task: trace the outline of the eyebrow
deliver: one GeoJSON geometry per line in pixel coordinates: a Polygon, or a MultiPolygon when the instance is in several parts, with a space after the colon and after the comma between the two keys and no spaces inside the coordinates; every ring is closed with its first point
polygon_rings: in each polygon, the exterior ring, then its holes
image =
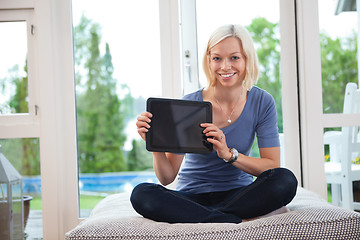
{"type": "MultiPolygon", "coordinates": [[[[230,53],[230,55],[239,54],[243,54],[240,52],[232,52],[234,53],[230,53]]],[[[210,55],[222,55],[217,53],[215,53],[217,52],[213,53],[210,52],[210,55]]]]}

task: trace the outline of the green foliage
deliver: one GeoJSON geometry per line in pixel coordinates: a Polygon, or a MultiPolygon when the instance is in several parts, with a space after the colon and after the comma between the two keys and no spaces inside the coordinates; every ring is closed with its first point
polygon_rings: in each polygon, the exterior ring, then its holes
{"type": "MultiPolygon", "coordinates": [[[[104,200],[104,196],[97,196],[85,195],[81,194],[80,197],[80,208],[82,209],[86,209],[90,210],[94,208],[98,202],[99,203],[103,198],[104,200]]],[[[33,196],[33,198],[30,202],[30,209],[33,210],[42,210],[42,201],[41,197],[37,196],[33,196]]]]}
{"type": "MultiPolygon", "coordinates": [[[[83,16],[78,27],[75,28],[75,42],[78,42],[77,37],[83,45],[75,45],[80,48],[75,50],[75,57],[81,57],[86,59],[76,59],[75,62],[84,64],[81,66],[76,66],[77,69],[85,69],[87,74],[82,81],[76,81],[80,84],[81,90],[77,94],[78,151],[80,172],[85,173],[115,172],[128,170],[122,148],[126,139],[124,133],[125,124],[124,120],[125,116],[121,111],[122,107],[122,102],[117,95],[117,81],[113,77],[113,67],[109,44],[106,44],[105,51],[105,55],[101,57],[99,46],[101,41],[99,24],[88,24],[91,22],[83,16]]],[[[81,75],[79,70],[76,76],[81,75]]]]}
{"type": "MultiPolygon", "coordinates": [[[[14,139],[2,140],[1,144],[3,147],[2,151],[7,158],[11,163],[17,170],[21,175],[36,175],[40,174],[40,167],[39,144],[39,140],[30,138],[23,138],[19,139],[14,139]]],[[[15,88],[15,94],[10,97],[9,104],[12,112],[17,113],[25,113],[29,112],[27,99],[28,95],[28,77],[17,77],[16,73],[13,78],[9,80],[15,88]]],[[[27,64],[25,63],[24,69],[27,74],[27,64]]],[[[15,66],[13,69],[17,69],[15,66]]]]}
{"type": "Polygon", "coordinates": [[[282,107],[282,101],[280,73],[280,50],[279,27],[278,23],[272,23],[268,21],[264,18],[255,18],[252,22],[247,28],[251,35],[254,41],[254,44],[256,48],[259,61],[260,68],[259,75],[259,79],[257,84],[260,88],[264,89],[270,93],[274,98],[277,107],[278,123],[279,132],[283,132],[282,107]]]}
{"type": "Polygon", "coordinates": [[[344,95],[347,82],[353,82],[357,83],[358,76],[357,61],[357,36],[355,32],[351,36],[344,38],[339,38],[333,39],[325,33],[320,33],[321,55],[322,78],[323,104],[323,109],[324,113],[341,113],[343,110],[344,95]]]}
{"type": "Polygon", "coordinates": [[[138,140],[139,141],[133,140],[132,143],[132,150],[129,152],[128,157],[128,163],[129,171],[139,171],[149,169],[153,168],[152,167],[152,154],[146,150],[145,143],[142,139],[138,140]]]}
{"type": "Polygon", "coordinates": [[[40,167],[39,144],[39,139],[35,138],[17,138],[13,139],[1,139],[0,144],[2,147],[1,151],[4,155],[20,174],[24,176],[36,175],[40,175],[40,167]]]}

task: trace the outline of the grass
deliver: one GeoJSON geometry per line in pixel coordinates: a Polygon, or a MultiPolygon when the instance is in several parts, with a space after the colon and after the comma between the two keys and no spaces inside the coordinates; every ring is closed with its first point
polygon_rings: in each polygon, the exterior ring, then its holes
{"type": "MultiPolygon", "coordinates": [[[[84,195],[80,195],[80,203],[81,209],[93,209],[98,202],[104,198],[103,196],[94,196],[84,195]]],[[[33,210],[41,210],[42,208],[42,201],[40,197],[36,196],[31,200],[30,205],[30,209],[33,210]]]]}
{"type": "Polygon", "coordinates": [[[80,195],[80,208],[83,209],[93,209],[98,202],[104,198],[103,196],[94,196],[84,195],[80,195]]]}

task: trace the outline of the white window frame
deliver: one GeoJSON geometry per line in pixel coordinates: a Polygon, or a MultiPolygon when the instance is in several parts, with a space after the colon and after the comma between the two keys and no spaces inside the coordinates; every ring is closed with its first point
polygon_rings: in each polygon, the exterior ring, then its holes
{"type": "MultiPolygon", "coordinates": [[[[78,178],[76,144],[76,123],[72,31],[71,1],[43,0],[7,0],[0,2],[0,9],[34,9],[35,48],[34,61],[36,63],[34,75],[36,79],[35,89],[39,108],[38,115],[34,116],[31,110],[28,116],[9,116],[8,120],[0,120],[0,133],[13,121],[14,137],[40,137],[43,223],[44,239],[63,239],[65,233],[73,228],[82,220],[78,218],[78,178]]],[[[283,110],[285,139],[285,155],[288,167],[293,170],[304,187],[324,195],[326,190],[323,166],[323,147],[322,132],[323,128],[335,125],[360,125],[357,117],[322,114],[321,76],[317,6],[317,1],[309,0],[296,1],[280,0],[280,23],[282,35],[287,37],[281,37],[282,57],[283,110]],[[302,155],[302,164],[299,162],[302,155]]],[[[163,97],[181,97],[181,43],[179,29],[179,1],[159,0],[160,12],[161,56],[163,97]]]]}
{"type": "Polygon", "coordinates": [[[178,0],[159,0],[160,30],[161,54],[161,66],[162,88],[162,96],[172,98],[181,98],[182,94],[181,73],[180,41],[179,20],[179,4],[178,0]]]}
{"type": "Polygon", "coordinates": [[[198,59],[197,33],[196,10],[196,0],[179,0],[180,7],[179,12],[180,29],[181,47],[180,56],[181,54],[182,64],[181,68],[182,70],[182,96],[193,92],[199,89],[200,85],[199,80],[199,73],[198,75],[199,67],[197,66],[201,65],[201,59],[198,59]]]}
{"type": "Polygon", "coordinates": [[[322,98],[321,60],[320,52],[318,0],[300,0],[296,1],[298,29],[298,40],[300,88],[301,109],[300,108],[301,118],[301,132],[302,154],[304,182],[304,186],[320,194],[326,199],[327,193],[324,166],[325,159],[324,152],[323,129],[331,127],[356,126],[360,126],[360,114],[347,114],[337,113],[331,114],[323,113],[322,98]]]}
{"type": "Polygon", "coordinates": [[[323,123],[322,96],[321,67],[320,44],[318,6],[318,0],[304,0],[300,1],[296,1],[297,23],[297,36],[298,66],[300,97],[300,107],[301,135],[303,183],[306,188],[316,192],[326,199],[327,195],[324,167],[323,123]]]}
{"type": "Polygon", "coordinates": [[[5,0],[0,2],[1,20],[5,21],[18,20],[23,20],[27,21],[28,41],[28,83],[29,113],[6,115],[0,115],[0,138],[40,138],[40,159],[42,190],[42,207],[43,239],[64,239],[64,233],[79,223],[78,216],[77,168],[76,153],[75,103],[72,43],[71,8],[70,1],[42,0],[5,0]]]}
{"type": "Polygon", "coordinates": [[[40,138],[40,147],[42,190],[43,228],[43,239],[64,239],[64,234],[79,223],[78,190],[78,177],[76,139],[76,120],[74,74],[73,53],[72,19],[71,12],[71,1],[43,0],[34,1],[36,21],[38,57],[37,61],[39,68],[38,74],[40,94],[40,124],[41,129],[40,138]]]}
{"type": "Polygon", "coordinates": [[[293,171],[299,183],[299,186],[302,186],[301,154],[300,145],[300,133],[299,112],[298,81],[297,70],[296,33],[295,6],[294,1],[280,0],[280,40],[281,48],[280,57],[282,88],[282,98],[283,120],[284,144],[284,156],[286,160],[286,167],[293,171]]]}
{"type": "Polygon", "coordinates": [[[9,7],[0,3],[0,22],[8,22],[23,21],[26,23],[27,39],[27,54],[27,64],[28,68],[27,72],[28,78],[28,103],[29,113],[20,113],[0,115],[0,137],[4,139],[9,138],[24,138],[39,137],[39,120],[37,112],[38,100],[38,92],[36,88],[38,84],[36,76],[36,66],[35,62],[36,56],[36,46],[35,48],[36,39],[34,27],[34,12],[32,8],[24,9],[9,8],[9,7]]]}

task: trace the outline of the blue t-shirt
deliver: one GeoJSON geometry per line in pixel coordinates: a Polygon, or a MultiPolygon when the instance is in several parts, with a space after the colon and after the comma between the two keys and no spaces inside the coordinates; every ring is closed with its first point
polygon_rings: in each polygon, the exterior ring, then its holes
{"type": "MultiPolygon", "coordinates": [[[[229,126],[221,129],[225,135],[228,147],[237,149],[239,153],[249,156],[256,134],[259,148],[274,147],[280,146],[278,132],[276,106],[273,97],[266,91],[255,86],[249,91],[247,101],[239,118],[229,126]]],[[[224,191],[248,185],[253,182],[253,176],[244,172],[230,164],[226,163],[223,159],[219,158],[215,150],[208,154],[186,154],[186,158],[178,177],[177,190],[187,191],[195,193],[204,193],[209,192],[224,191]]],[[[199,101],[203,101],[202,89],[185,96],[182,99],[199,101]]]]}

